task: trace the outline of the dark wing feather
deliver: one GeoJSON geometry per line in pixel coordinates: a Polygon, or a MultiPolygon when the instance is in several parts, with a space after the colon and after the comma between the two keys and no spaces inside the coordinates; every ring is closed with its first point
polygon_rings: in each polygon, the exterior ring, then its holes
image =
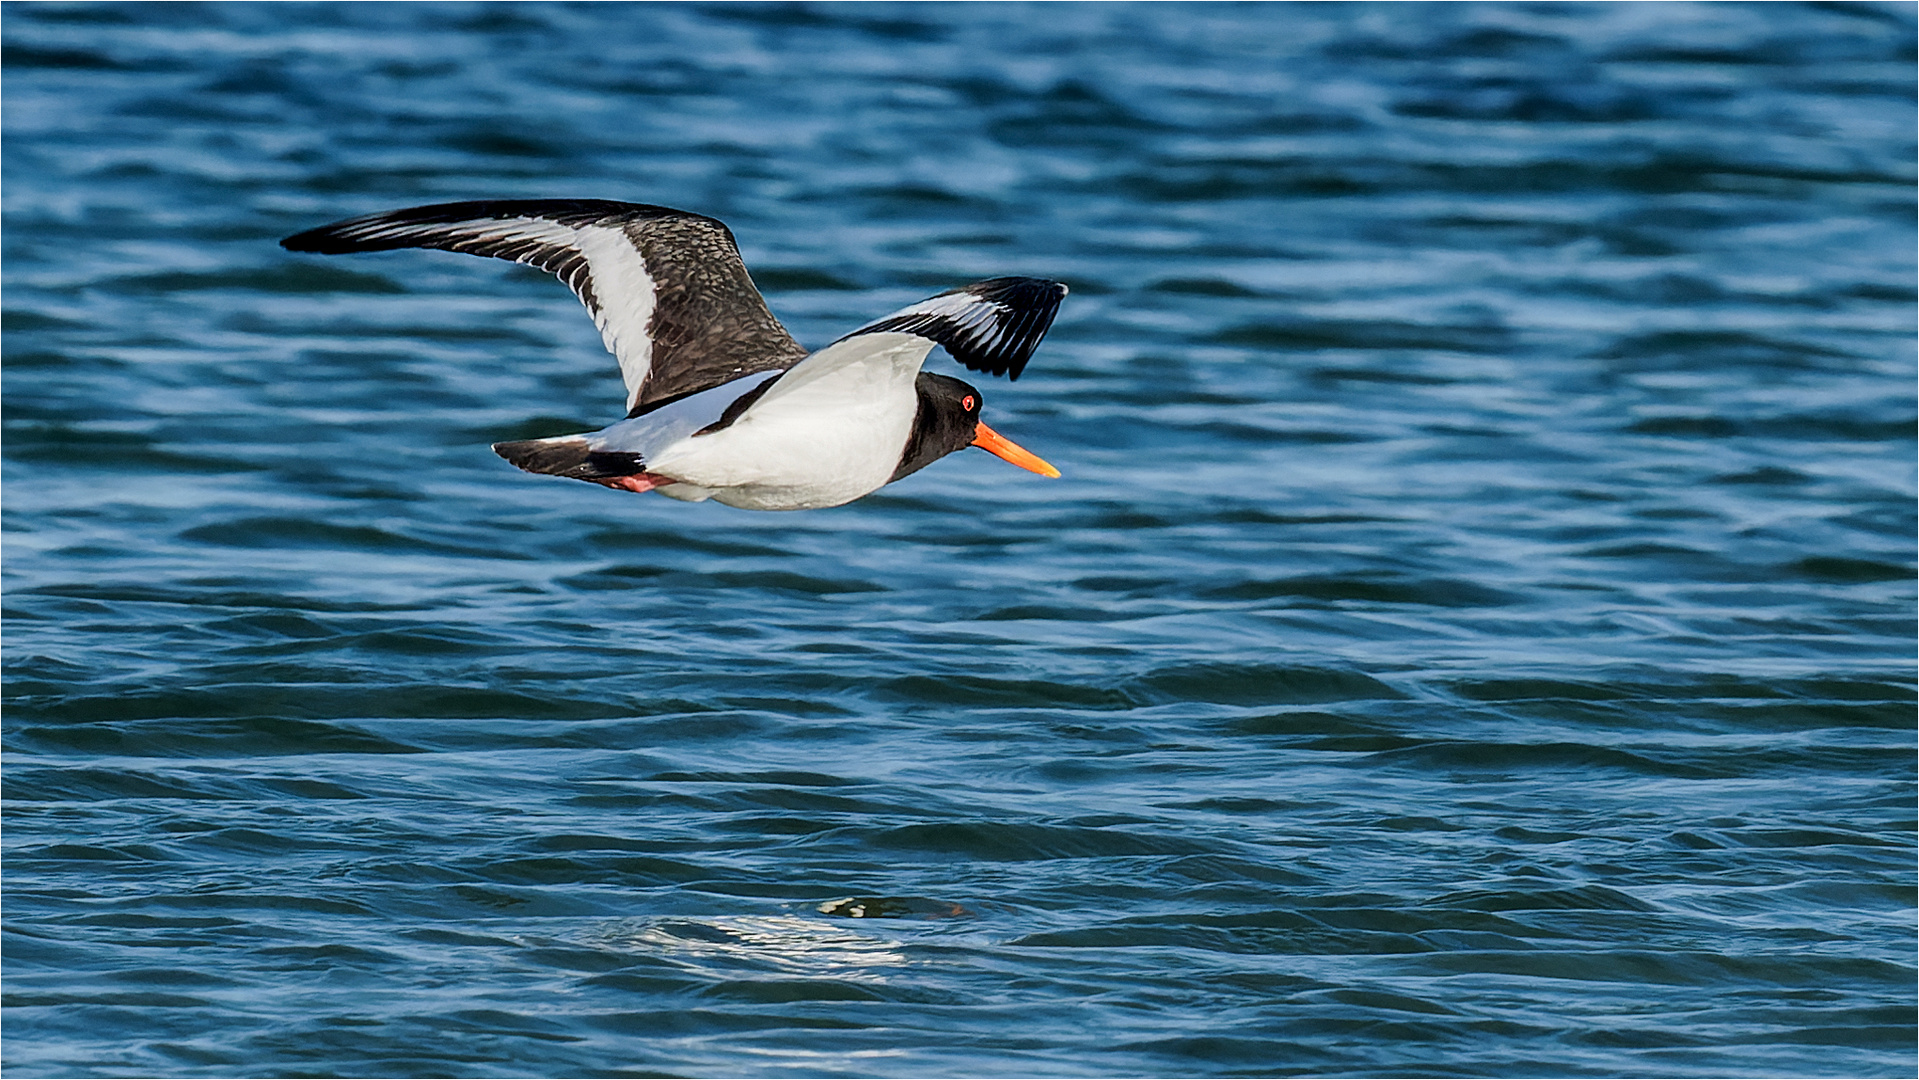
{"type": "Polygon", "coordinates": [[[627,387],[629,415],[661,400],[707,389],[753,372],[788,368],[807,354],[769,311],[744,266],[731,232],[716,219],[659,206],[600,200],[477,200],[427,206],[354,218],[291,236],[280,243],[290,250],[331,254],[431,247],[535,265],[557,275],[584,302],[621,367],[627,387]]]}
{"type": "Polygon", "coordinates": [[[937,342],[967,369],[1017,379],[1053,322],[1068,287],[1062,283],[1037,278],[1011,277],[982,281],[929,298],[864,327],[840,340],[869,333],[892,332],[913,334],[937,342]]]}

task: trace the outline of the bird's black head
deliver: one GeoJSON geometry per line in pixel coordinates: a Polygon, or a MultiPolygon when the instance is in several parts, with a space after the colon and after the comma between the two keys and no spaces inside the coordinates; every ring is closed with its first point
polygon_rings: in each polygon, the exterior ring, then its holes
{"type": "Polygon", "coordinates": [[[972,444],[976,436],[983,399],[978,390],[961,380],[942,375],[921,372],[916,381],[918,408],[913,428],[892,481],[896,481],[949,454],[972,444]]]}
{"type": "Polygon", "coordinates": [[[918,412],[898,467],[889,482],[896,481],[957,450],[974,444],[1012,463],[1043,475],[1058,477],[1057,469],[997,434],[979,420],[984,398],[977,389],[961,380],[942,375],[922,372],[917,379],[918,412]]]}

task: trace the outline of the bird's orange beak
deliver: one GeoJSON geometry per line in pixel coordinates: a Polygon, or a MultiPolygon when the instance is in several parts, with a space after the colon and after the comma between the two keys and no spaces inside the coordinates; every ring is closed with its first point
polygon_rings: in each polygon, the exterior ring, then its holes
{"type": "Polygon", "coordinates": [[[1017,466],[1051,478],[1061,477],[1060,471],[1042,459],[995,432],[983,423],[978,423],[976,436],[971,445],[979,447],[1017,466]]]}

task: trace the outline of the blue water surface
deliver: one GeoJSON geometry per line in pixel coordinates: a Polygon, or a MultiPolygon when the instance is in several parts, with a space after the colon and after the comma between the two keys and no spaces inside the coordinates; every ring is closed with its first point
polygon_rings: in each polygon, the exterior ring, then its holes
{"type": "Polygon", "coordinates": [[[9,1076],[1912,1076],[1914,1069],[1914,9],[1913,5],[39,5],[4,6],[5,820],[4,1066],[9,1076]],[[453,199],[543,195],[663,202],[728,221],[776,313],[814,347],[915,298],[989,275],[1053,276],[1073,287],[1053,333],[1018,384],[980,378],[988,422],[1064,470],[1053,482],[968,450],[843,509],[763,515],[514,472],[486,444],[610,422],[623,390],[580,306],[545,275],[437,251],[329,259],[280,251],[277,237],[352,214],[453,199]]]}

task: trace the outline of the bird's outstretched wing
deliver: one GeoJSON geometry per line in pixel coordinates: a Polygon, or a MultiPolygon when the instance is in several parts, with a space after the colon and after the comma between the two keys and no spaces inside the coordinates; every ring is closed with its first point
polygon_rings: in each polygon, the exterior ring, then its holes
{"type": "Polygon", "coordinates": [[[807,355],[770,312],[744,266],[730,230],[716,219],[659,206],[602,200],[539,199],[471,201],[426,206],[359,217],[303,232],[280,241],[289,250],[332,254],[420,247],[463,252],[533,265],[558,275],[584,303],[620,365],[626,387],[629,416],[644,412],[649,405],[704,390],[754,372],[790,368],[807,355]]]}
{"type": "Polygon", "coordinates": [[[944,346],[953,357],[969,369],[1017,378],[1051,325],[1068,288],[1062,283],[1036,278],[1007,277],[981,281],[933,296],[860,328],[806,358],[772,382],[752,409],[764,410],[820,380],[851,375],[866,368],[877,385],[895,376],[912,379],[935,344],[944,346]]]}
{"type": "Polygon", "coordinates": [[[1038,278],[1004,277],[976,282],[923,300],[842,337],[841,342],[865,334],[892,332],[912,334],[938,343],[967,369],[1017,379],[1053,322],[1068,288],[1062,283],[1038,278]]]}

